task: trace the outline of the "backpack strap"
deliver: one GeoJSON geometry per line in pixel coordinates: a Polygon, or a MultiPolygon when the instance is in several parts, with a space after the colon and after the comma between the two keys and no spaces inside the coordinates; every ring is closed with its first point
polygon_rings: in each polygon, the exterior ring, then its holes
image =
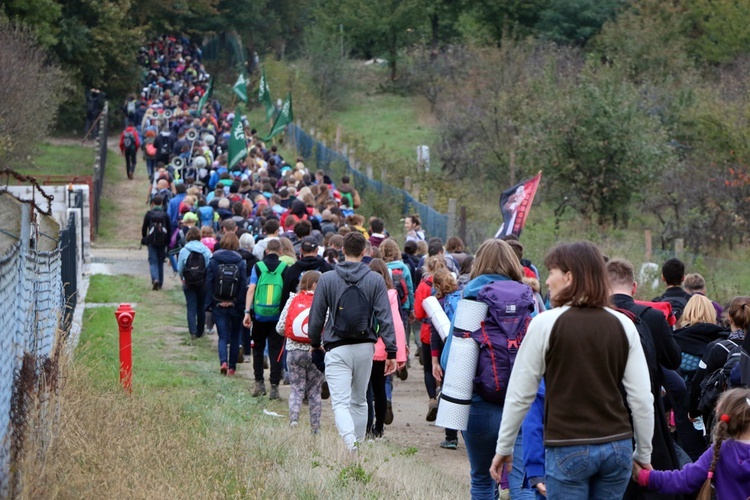
{"type": "Polygon", "coordinates": [[[650,306],[647,306],[635,303],[631,306],[631,310],[637,317],[642,318],[645,313],[649,310],[654,309],[650,306]]]}
{"type": "Polygon", "coordinates": [[[258,267],[261,272],[261,273],[265,273],[269,272],[268,269],[267,265],[262,261],[260,261],[256,263],[258,267]]]}

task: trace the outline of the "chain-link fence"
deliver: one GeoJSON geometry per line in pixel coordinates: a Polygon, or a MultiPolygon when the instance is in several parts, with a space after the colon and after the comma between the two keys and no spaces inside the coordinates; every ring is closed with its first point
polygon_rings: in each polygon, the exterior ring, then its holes
{"type": "Polygon", "coordinates": [[[364,203],[365,199],[377,215],[385,218],[389,215],[399,217],[414,213],[419,214],[423,228],[430,237],[438,237],[446,241],[449,230],[448,226],[449,216],[437,211],[430,206],[420,202],[405,190],[394,187],[384,182],[372,179],[355,168],[345,154],[328,147],[321,141],[315,139],[299,126],[295,124],[290,124],[287,129],[287,137],[291,140],[299,155],[305,158],[307,162],[314,161],[315,168],[324,170],[335,180],[339,180],[343,174],[347,174],[351,177],[354,185],[359,191],[364,203]]]}
{"type": "MultiPolygon", "coordinates": [[[[65,311],[62,272],[63,254],[66,250],[57,237],[61,227],[50,216],[40,213],[34,203],[24,203],[6,193],[0,195],[0,206],[4,214],[0,242],[0,299],[4,307],[0,313],[0,419],[0,498],[14,497],[21,489],[21,480],[18,465],[32,442],[43,446],[36,449],[41,454],[45,445],[42,431],[57,414],[47,406],[51,398],[56,392],[59,355],[64,334],[59,327],[65,311]]],[[[76,243],[75,228],[67,228],[76,243]]],[[[75,225],[75,217],[70,221],[75,225]]]]}
{"type": "Polygon", "coordinates": [[[104,108],[99,118],[99,129],[96,141],[96,157],[94,167],[94,182],[92,212],[94,233],[98,235],[100,215],[100,198],[103,191],[104,176],[107,159],[108,147],[108,102],[105,102],[104,108]]]}

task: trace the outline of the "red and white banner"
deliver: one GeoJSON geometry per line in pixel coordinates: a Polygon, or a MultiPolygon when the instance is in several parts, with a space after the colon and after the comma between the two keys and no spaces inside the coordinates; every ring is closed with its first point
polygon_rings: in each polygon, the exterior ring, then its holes
{"type": "Polygon", "coordinates": [[[494,237],[498,238],[512,234],[519,236],[523,228],[530,209],[541,178],[541,171],[534,177],[526,180],[506,190],[501,194],[500,201],[500,207],[503,219],[503,223],[494,237]]]}

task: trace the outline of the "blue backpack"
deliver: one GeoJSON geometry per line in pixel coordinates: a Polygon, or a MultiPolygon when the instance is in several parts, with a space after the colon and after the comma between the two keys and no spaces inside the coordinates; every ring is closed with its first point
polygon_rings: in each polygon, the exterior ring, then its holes
{"type": "Polygon", "coordinates": [[[476,375],[474,379],[474,392],[488,402],[500,405],[504,404],[509,379],[518,350],[534,313],[534,299],[532,289],[524,284],[508,280],[499,280],[490,283],[481,288],[476,299],[489,305],[487,317],[479,329],[469,334],[480,346],[476,375]]]}
{"type": "MultiPolygon", "coordinates": [[[[453,320],[454,320],[457,307],[459,301],[462,297],[463,292],[460,289],[447,295],[443,299],[443,308],[446,315],[451,323],[451,332],[453,328],[453,320]]],[[[445,369],[447,365],[451,343],[453,335],[450,334],[446,337],[440,359],[440,365],[445,369]]]]}

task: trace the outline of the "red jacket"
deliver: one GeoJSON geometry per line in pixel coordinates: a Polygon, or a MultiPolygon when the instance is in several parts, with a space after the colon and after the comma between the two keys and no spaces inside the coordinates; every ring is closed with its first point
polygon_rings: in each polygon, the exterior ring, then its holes
{"type": "Polygon", "coordinates": [[[420,341],[429,345],[431,341],[431,332],[430,328],[431,324],[427,318],[427,314],[422,304],[425,299],[431,296],[432,292],[432,281],[431,276],[422,280],[415,291],[414,298],[414,309],[415,317],[421,321],[422,321],[420,331],[420,341]]]}
{"type": "Polygon", "coordinates": [[[140,140],[139,135],[135,127],[128,126],[121,134],[120,139],[119,145],[121,152],[125,152],[124,145],[124,139],[126,133],[132,133],[135,138],[136,146],[135,150],[137,151],[140,147],[140,140]]]}

